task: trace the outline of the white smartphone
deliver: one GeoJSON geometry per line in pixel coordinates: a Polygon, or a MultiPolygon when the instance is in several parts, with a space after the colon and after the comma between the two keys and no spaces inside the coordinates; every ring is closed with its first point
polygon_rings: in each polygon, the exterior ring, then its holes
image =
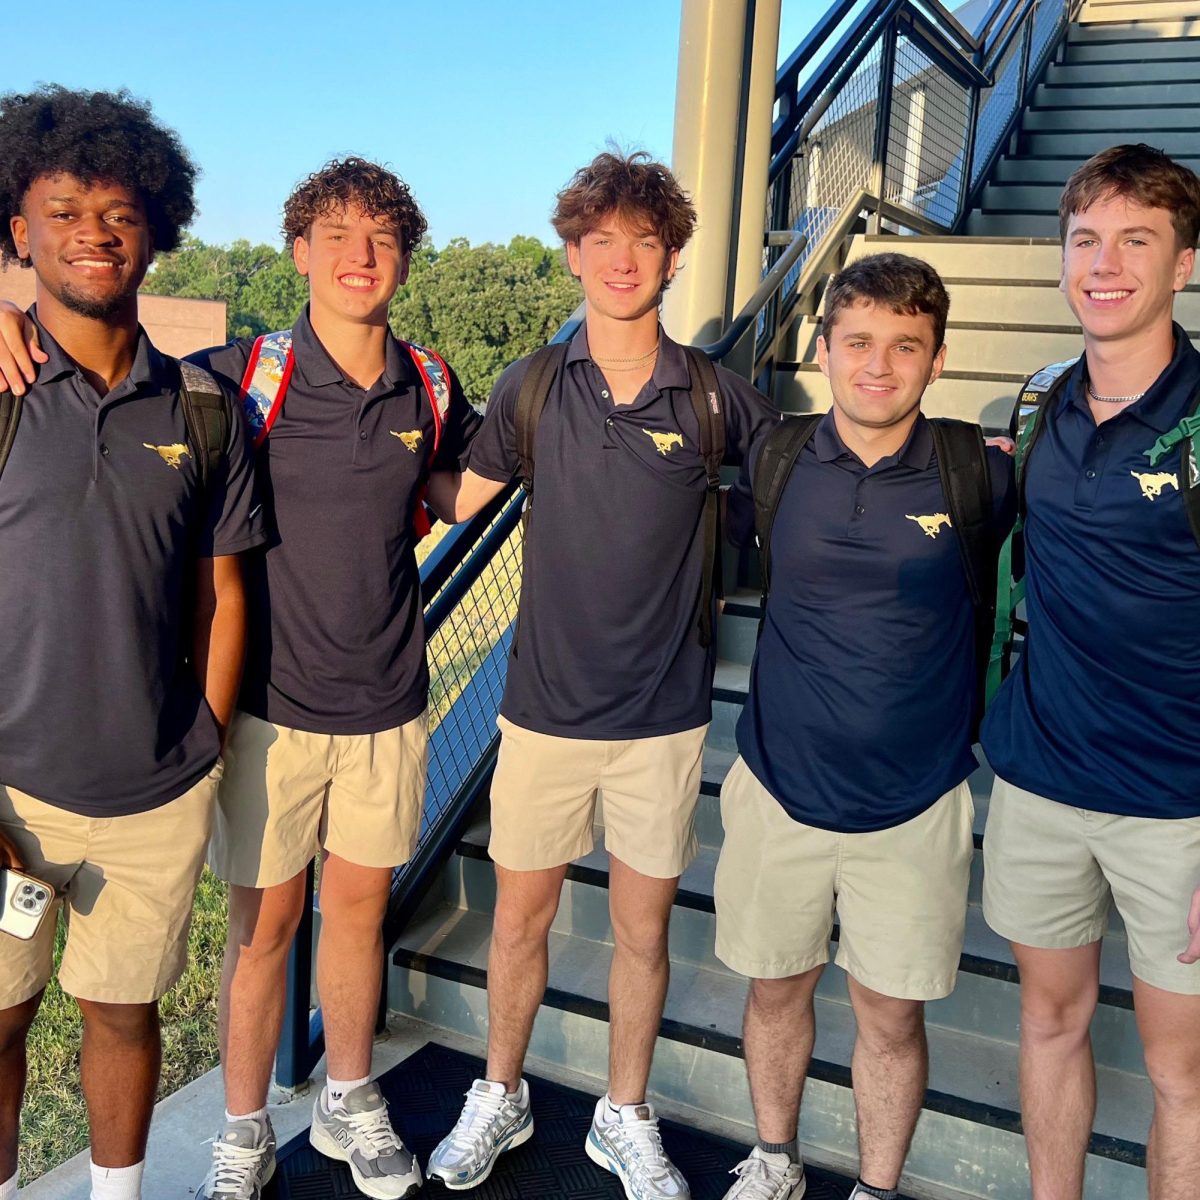
{"type": "Polygon", "coordinates": [[[9,868],[0,868],[0,931],[22,940],[28,940],[34,937],[52,906],[55,891],[49,884],[9,868]]]}

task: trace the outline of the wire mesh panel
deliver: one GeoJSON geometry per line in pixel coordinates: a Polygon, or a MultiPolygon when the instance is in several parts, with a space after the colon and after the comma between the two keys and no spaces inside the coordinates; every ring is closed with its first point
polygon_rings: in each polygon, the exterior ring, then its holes
{"type": "Polygon", "coordinates": [[[1059,33],[1068,19],[1068,5],[1062,0],[1039,0],[1031,20],[1033,21],[1026,79],[1030,84],[1039,77],[1047,59],[1057,43],[1059,33]]]}
{"type": "Polygon", "coordinates": [[[962,182],[970,92],[966,86],[946,73],[917,42],[904,35],[898,37],[893,71],[890,122],[884,177],[884,199],[949,227],[956,218],[962,182]]]}
{"type": "Polygon", "coordinates": [[[994,67],[994,85],[982,95],[979,108],[971,181],[975,185],[988,165],[1016,109],[1021,89],[1022,38],[1019,34],[1010,41],[1000,60],[994,67]]]}

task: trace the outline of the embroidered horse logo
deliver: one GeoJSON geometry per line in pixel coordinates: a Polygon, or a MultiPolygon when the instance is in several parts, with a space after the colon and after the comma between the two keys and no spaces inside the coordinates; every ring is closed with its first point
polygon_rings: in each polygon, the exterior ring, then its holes
{"type": "Polygon", "coordinates": [[[1131,475],[1139,482],[1143,497],[1153,502],[1162,494],[1165,487],[1169,486],[1179,490],[1177,474],[1171,473],[1140,473],[1131,471],[1131,475]]]}
{"type": "Polygon", "coordinates": [[[388,430],[392,436],[399,438],[407,449],[411,452],[415,454],[423,440],[423,432],[418,429],[408,431],[400,432],[388,430]]]}
{"type": "Polygon", "coordinates": [[[936,539],[942,527],[951,528],[951,522],[949,517],[945,512],[927,515],[912,515],[906,514],[906,518],[918,523],[925,535],[936,539]]]}
{"type": "Polygon", "coordinates": [[[156,452],[168,466],[178,470],[181,464],[181,460],[184,455],[191,457],[190,451],[185,444],[177,443],[166,445],[156,445],[148,443],[143,443],[144,448],[150,449],[156,452]]]}
{"type": "Polygon", "coordinates": [[[676,432],[669,432],[665,433],[652,431],[644,428],[641,431],[651,438],[658,453],[663,456],[668,455],[675,447],[682,448],[684,443],[681,434],[676,432]]]}

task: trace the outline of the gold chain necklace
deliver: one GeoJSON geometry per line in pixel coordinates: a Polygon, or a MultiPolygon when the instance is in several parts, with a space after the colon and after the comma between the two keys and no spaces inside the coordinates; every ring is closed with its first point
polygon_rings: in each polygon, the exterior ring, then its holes
{"type": "Polygon", "coordinates": [[[633,364],[628,369],[645,362],[657,354],[660,346],[657,342],[650,350],[639,356],[631,358],[616,357],[612,358],[601,358],[592,354],[593,361],[600,365],[633,364]]]}

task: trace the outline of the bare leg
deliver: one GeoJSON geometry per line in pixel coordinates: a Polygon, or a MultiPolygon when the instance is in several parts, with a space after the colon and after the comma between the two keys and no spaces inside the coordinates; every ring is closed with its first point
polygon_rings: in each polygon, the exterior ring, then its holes
{"type": "Polygon", "coordinates": [[[1200,996],[1173,994],[1147,984],[1135,977],[1133,990],[1137,1020],[1145,1051],[1147,1070],[1154,1089],[1155,1103],[1147,1150],[1149,1200],[1187,1200],[1195,1196],[1200,1178],[1200,996]]]}
{"type": "Polygon", "coordinates": [[[227,1109],[237,1115],[256,1111],[266,1104],[271,1073],[284,1015],[287,955],[301,916],[305,894],[306,870],[287,882],[261,890],[233,885],[229,890],[229,926],[223,964],[219,1014],[221,1054],[227,1109]]]}
{"type": "Polygon", "coordinates": [[[384,960],[382,924],[389,894],[393,869],[357,866],[329,853],[323,861],[320,886],[321,932],[317,960],[317,982],[324,1020],[328,1071],[335,1078],[350,1081],[370,1074],[371,1054],[384,960]]]}
{"type": "Polygon", "coordinates": [[[858,1028],[852,1061],[853,1085],[859,1132],[860,1176],[865,1184],[882,1189],[897,1187],[924,1097],[928,1073],[928,1052],[925,1034],[923,1002],[884,996],[849,977],[849,990],[858,1028]]]}
{"type": "Polygon", "coordinates": [[[644,1099],[669,980],[668,931],[670,913],[679,878],[662,879],[644,876],[610,854],[610,881],[609,904],[615,944],[608,986],[610,1011],[609,1094],[613,1104],[641,1103],[644,1099]]]}
{"type": "Polygon", "coordinates": [[[488,966],[488,1002],[489,1020],[487,1077],[515,1091],[520,1080],[536,1013],[545,991],[548,972],[547,936],[557,910],[566,865],[536,871],[515,871],[496,865],[497,893],[488,966]]]}
{"type": "Polygon", "coordinates": [[[796,1137],[803,1088],[812,1052],[815,1033],[813,996],[824,966],[820,966],[800,975],[779,979],[755,979],[750,982],[743,1024],[744,1052],[758,1135],[765,1142],[787,1143],[796,1137]]]}
{"type": "Polygon", "coordinates": [[[99,1166],[118,1168],[135,1165],[144,1159],[161,1063],[161,1041],[157,1003],[117,1005],[78,1000],[84,1021],[81,1057],[81,1083],[89,1114],[92,1160],[99,1166]]]}
{"type": "Polygon", "coordinates": [[[25,1087],[27,1067],[26,1040],[44,993],[40,992],[28,1001],[0,1012],[0,1182],[9,1180],[18,1169],[18,1140],[19,1116],[25,1087]]]}
{"type": "Polygon", "coordinates": [[[1012,944],[1021,980],[1021,1026],[1020,1071],[1022,1116],[1029,1158],[1033,1200],[1082,1200],[1086,1150],[1095,1115],[1096,1099],[1095,1073],[1090,1038],[1090,1024],[1098,1000],[1100,941],[1084,947],[1056,951],[1012,944]]]}

